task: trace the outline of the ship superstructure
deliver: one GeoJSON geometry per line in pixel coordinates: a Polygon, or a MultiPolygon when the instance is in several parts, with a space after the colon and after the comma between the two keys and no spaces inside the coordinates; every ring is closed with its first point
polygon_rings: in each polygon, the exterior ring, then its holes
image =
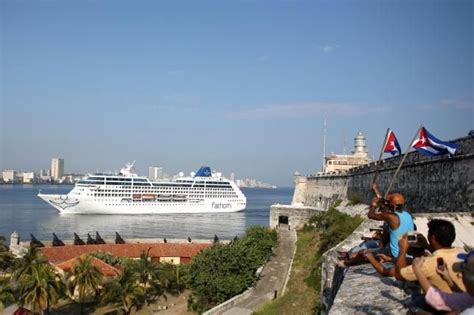
{"type": "Polygon", "coordinates": [[[91,174],[75,184],[74,188],[66,195],[38,194],[39,197],[57,209],[60,213],[83,214],[150,214],[173,213],[201,213],[236,212],[246,209],[246,198],[235,183],[225,178],[219,173],[212,173],[210,167],[206,166],[201,167],[196,173],[186,177],[181,173],[172,180],[152,181],[145,177],[139,176],[134,172],[133,164],[128,164],[118,174],[106,173],[99,173],[91,174]]]}

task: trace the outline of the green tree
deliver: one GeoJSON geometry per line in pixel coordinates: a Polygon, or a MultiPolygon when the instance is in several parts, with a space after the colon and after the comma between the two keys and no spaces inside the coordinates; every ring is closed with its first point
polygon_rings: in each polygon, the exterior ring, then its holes
{"type": "Polygon", "coordinates": [[[0,272],[5,271],[9,269],[13,266],[14,261],[13,257],[9,251],[7,246],[4,244],[5,240],[5,237],[0,235],[0,272]]]}
{"type": "Polygon", "coordinates": [[[13,276],[14,280],[18,280],[23,274],[31,274],[31,269],[33,265],[38,264],[48,263],[47,259],[43,256],[41,254],[37,247],[30,246],[24,256],[20,259],[16,259],[14,262],[14,271],[13,276]]]}
{"type": "Polygon", "coordinates": [[[14,294],[12,287],[10,284],[10,280],[8,278],[4,278],[0,277],[0,310],[10,303],[11,303],[15,301],[14,294]]]}
{"type": "Polygon", "coordinates": [[[194,310],[199,311],[209,308],[216,304],[220,303],[244,291],[252,282],[254,278],[253,272],[249,267],[249,262],[247,257],[242,251],[237,251],[235,247],[227,245],[217,245],[207,249],[194,257],[190,269],[188,284],[192,291],[195,304],[190,305],[194,310]]]}
{"type": "Polygon", "coordinates": [[[188,273],[189,269],[189,265],[175,265],[167,263],[162,264],[162,268],[163,276],[166,280],[165,287],[165,291],[175,295],[179,295],[185,288],[185,283],[188,273]]]}
{"type": "Polygon", "coordinates": [[[46,263],[35,262],[28,268],[28,272],[21,274],[18,278],[18,286],[19,296],[18,301],[21,307],[27,305],[31,307],[31,311],[43,314],[45,311],[49,311],[50,306],[56,304],[63,295],[65,290],[63,282],[52,266],[46,263]]]}
{"type": "Polygon", "coordinates": [[[187,277],[187,286],[192,290],[192,295],[189,301],[189,306],[194,310],[200,312],[226,300],[242,292],[253,284],[256,280],[255,272],[270,256],[277,241],[277,236],[275,232],[263,227],[256,226],[247,230],[246,234],[243,238],[226,245],[217,244],[201,252],[193,258],[187,277]]]}
{"type": "Polygon", "coordinates": [[[253,226],[248,228],[244,237],[234,243],[234,246],[245,252],[249,259],[250,263],[250,267],[256,270],[261,266],[269,259],[272,254],[272,248],[276,245],[278,238],[277,232],[273,230],[260,226],[253,226]]]}
{"type": "Polygon", "coordinates": [[[104,293],[101,300],[105,303],[119,303],[121,304],[125,314],[130,314],[133,307],[139,308],[138,307],[143,304],[145,292],[142,286],[141,286],[135,273],[130,266],[126,265],[119,276],[104,283],[104,293]]]}
{"type": "Polygon", "coordinates": [[[92,294],[95,299],[98,295],[101,283],[102,283],[102,275],[100,271],[97,267],[92,264],[93,256],[87,255],[78,258],[74,264],[70,274],[68,276],[68,286],[71,294],[73,295],[77,290],[78,294],[78,300],[81,306],[81,315],[83,312],[83,305],[86,298],[92,294]]]}

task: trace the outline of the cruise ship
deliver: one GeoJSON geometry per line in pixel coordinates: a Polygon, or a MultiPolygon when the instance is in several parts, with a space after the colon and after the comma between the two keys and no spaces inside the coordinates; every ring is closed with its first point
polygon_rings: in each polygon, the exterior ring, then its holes
{"type": "Polygon", "coordinates": [[[244,210],[246,206],[246,197],[236,185],[235,183],[225,178],[219,173],[212,173],[210,167],[206,166],[201,167],[196,173],[192,173],[187,177],[181,173],[172,180],[152,181],[145,177],[139,176],[135,173],[133,163],[128,163],[118,174],[108,173],[102,173],[90,174],[76,183],[73,189],[65,195],[39,193],[38,196],[63,214],[156,214],[179,213],[206,213],[235,212],[244,210]]]}

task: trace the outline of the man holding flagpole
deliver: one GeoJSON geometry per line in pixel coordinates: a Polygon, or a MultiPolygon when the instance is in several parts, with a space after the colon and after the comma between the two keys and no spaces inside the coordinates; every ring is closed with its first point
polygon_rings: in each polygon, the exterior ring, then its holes
{"type": "Polygon", "coordinates": [[[404,207],[405,199],[401,193],[393,193],[388,195],[386,201],[388,201],[388,207],[394,211],[390,212],[385,211],[381,212],[375,211],[380,208],[381,204],[385,201],[379,191],[375,182],[372,185],[372,190],[374,191],[375,195],[372,201],[369,209],[368,216],[370,219],[387,222],[389,226],[389,232],[390,236],[389,245],[390,253],[392,257],[397,258],[399,253],[398,239],[403,235],[414,230],[414,223],[411,215],[404,207]]]}

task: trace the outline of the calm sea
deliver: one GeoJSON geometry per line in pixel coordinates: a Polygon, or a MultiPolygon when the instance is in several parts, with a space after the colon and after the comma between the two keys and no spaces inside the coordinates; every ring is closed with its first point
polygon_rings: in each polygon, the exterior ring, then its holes
{"type": "Polygon", "coordinates": [[[4,236],[9,240],[10,234],[16,230],[22,240],[30,240],[30,233],[40,240],[51,240],[53,231],[62,239],[73,239],[73,232],[77,233],[81,238],[86,239],[89,232],[94,237],[97,230],[103,238],[114,238],[117,231],[123,238],[175,238],[212,239],[216,233],[220,239],[229,239],[243,234],[247,227],[254,225],[268,226],[269,220],[269,208],[274,203],[290,204],[294,188],[263,189],[242,189],[247,198],[247,207],[243,212],[219,214],[182,214],[146,215],[61,215],[53,208],[41,200],[36,196],[39,190],[45,193],[66,194],[71,190],[73,186],[43,185],[39,186],[31,185],[0,185],[0,235],[4,236]]]}

